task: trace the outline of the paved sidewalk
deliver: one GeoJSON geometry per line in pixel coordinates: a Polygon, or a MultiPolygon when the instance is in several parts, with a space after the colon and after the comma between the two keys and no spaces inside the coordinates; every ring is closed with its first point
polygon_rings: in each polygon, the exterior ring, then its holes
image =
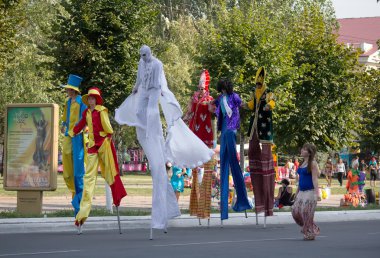
{"type": "MultiPolygon", "coordinates": [[[[64,210],[72,210],[71,200],[71,196],[67,195],[61,196],[53,196],[55,197],[45,196],[43,198],[43,213],[48,213],[53,211],[64,210]]],[[[151,209],[151,196],[134,196],[128,195],[121,201],[120,209],[151,209]]],[[[11,210],[15,210],[17,206],[17,197],[7,196],[0,196],[0,211],[11,210]]],[[[344,196],[338,195],[331,195],[329,199],[325,199],[319,202],[318,201],[318,206],[331,207],[339,207],[340,203],[340,199],[344,196]]],[[[92,202],[94,208],[105,208],[106,204],[106,200],[105,196],[95,196],[92,202]]],[[[180,196],[179,203],[180,209],[189,209],[189,204],[190,196],[180,196]]],[[[219,205],[218,204],[218,199],[213,199],[212,204],[213,208],[217,209],[219,205]]]]}

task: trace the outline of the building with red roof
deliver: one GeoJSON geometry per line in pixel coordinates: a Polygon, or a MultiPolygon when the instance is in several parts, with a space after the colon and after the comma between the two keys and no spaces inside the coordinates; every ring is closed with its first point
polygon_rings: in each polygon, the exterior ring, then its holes
{"type": "Polygon", "coordinates": [[[339,24],[340,26],[339,30],[338,41],[345,44],[349,47],[352,47],[361,49],[362,53],[359,58],[359,62],[369,67],[373,68],[380,69],[380,51],[377,44],[377,41],[380,40],[380,16],[378,17],[356,18],[352,18],[338,19],[339,24]]]}

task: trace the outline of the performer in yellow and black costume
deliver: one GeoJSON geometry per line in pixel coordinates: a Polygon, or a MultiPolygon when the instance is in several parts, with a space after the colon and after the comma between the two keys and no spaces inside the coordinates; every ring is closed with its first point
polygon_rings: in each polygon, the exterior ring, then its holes
{"type": "Polygon", "coordinates": [[[272,111],[275,106],[274,94],[270,90],[265,83],[266,71],[264,67],[260,67],[256,74],[256,78],[255,80],[256,86],[252,93],[252,99],[247,104],[248,107],[252,112],[248,133],[249,139],[249,149],[248,153],[250,170],[255,199],[255,205],[256,213],[264,212],[266,216],[272,216],[273,214],[275,175],[275,171],[272,153],[273,135],[273,130],[272,111]]]}

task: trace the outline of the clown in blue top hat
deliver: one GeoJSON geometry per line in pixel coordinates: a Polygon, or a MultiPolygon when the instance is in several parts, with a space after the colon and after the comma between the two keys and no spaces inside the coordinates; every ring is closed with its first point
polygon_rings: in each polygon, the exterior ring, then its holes
{"type": "Polygon", "coordinates": [[[81,120],[83,112],[87,107],[83,102],[80,93],[80,85],[83,79],[82,77],[76,75],[70,74],[66,85],[62,85],[66,90],[68,98],[65,101],[63,110],[61,131],[64,135],[62,146],[63,177],[68,188],[72,194],[72,203],[75,215],[79,212],[83,189],[83,177],[85,173],[85,165],[84,167],[85,159],[85,134],[82,132],[73,137],[71,137],[74,126],[81,120]]]}
{"type": "Polygon", "coordinates": [[[83,78],[77,75],[71,74],[70,73],[67,84],[61,86],[67,89],[72,89],[80,93],[80,89],[79,88],[81,83],[83,79],[83,78]]]}

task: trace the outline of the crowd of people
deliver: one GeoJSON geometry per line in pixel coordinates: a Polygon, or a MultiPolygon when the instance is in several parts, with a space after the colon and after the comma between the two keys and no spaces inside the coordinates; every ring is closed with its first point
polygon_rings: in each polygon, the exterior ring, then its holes
{"type": "Polygon", "coordinates": [[[376,187],[376,181],[380,172],[380,167],[377,160],[375,156],[372,156],[368,163],[362,158],[359,162],[359,157],[355,156],[352,160],[349,167],[346,161],[345,163],[341,157],[340,159],[338,154],[333,158],[329,157],[326,162],[323,173],[325,176],[327,182],[327,186],[331,188],[332,182],[332,178],[336,177],[339,184],[342,188],[344,178],[349,179],[349,173],[353,171],[353,170],[358,171],[359,185],[360,192],[362,191],[365,184],[366,179],[369,179],[369,186],[372,188],[376,187]]]}

